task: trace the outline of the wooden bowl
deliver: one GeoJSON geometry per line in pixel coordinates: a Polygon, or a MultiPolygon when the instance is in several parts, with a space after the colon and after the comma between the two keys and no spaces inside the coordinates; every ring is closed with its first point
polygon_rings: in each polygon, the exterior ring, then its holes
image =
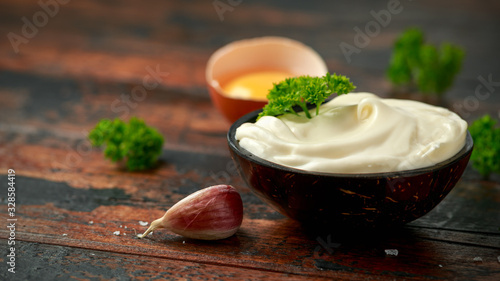
{"type": "Polygon", "coordinates": [[[310,226],[321,228],[341,227],[354,228],[361,228],[402,225],[418,218],[426,214],[436,206],[453,188],[460,178],[466,167],[473,148],[473,141],[468,131],[465,145],[456,155],[447,160],[430,167],[396,172],[364,174],[347,174],[311,172],[283,166],[258,157],[241,147],[235,137],[236,129],[245,122],[255,122],[260,109],[244,116],[235,122],[230,128],[227,135],[229,148],[233,159],[241,175],[246,183],[255,193],[259,197],[284,215],[310,226]]]}
{"type": "Polygon", "coordinates": [[[267,100],[257,100],[237,98],[230,97],[224,90],[221,85],[229,80],[249,72],[269,70],[276,71],[282,71],[290,73],[294,76],[306,75],[315,76],[322,76],[326,74],[328,70],[326,65],[322,58],[311,48],[297,41],[288,38],[278,37],[261,37],[236,41],[221,48],[214,52],[207,62],[206,71],[206,80],[211,99],[216,108],[232,123],[242,116],[248,113],[261,108],[267,103],[267,100]]]}

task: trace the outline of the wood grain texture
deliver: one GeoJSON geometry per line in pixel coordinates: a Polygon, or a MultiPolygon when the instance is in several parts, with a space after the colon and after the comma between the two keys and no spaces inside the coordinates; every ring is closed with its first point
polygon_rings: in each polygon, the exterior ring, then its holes
{"type": "MultiPolygon", "coordinates": [[[[358,4],[317,1],[243,1],[220,19],[211,1],[151,1],[146,4],[128,0],[114,1],[72,1],[59,7],[58,13],[15,51],[7,36],[11,32],[22,35],[23,17],[33,21],[33,15],[42,9],[36,1],[3,1],[0,5],[0,129],[0,184],[6,187],[8,168],[16,169],[16,242],[18,274],[7,273],[5,255],[0,256],[0,280],[141,280],[170,279],[203,280],[266,279],[316,280],[333,279],[368,280],[499,280],[500,276],[500,180],[498,175],[485,182],[469,166],[460,182],[443,201],[427,215],[401,228],[369,233],[344,233],[341,229],[324,232],[311,231],[279,214],[252,194],[237,173],[227,147],[226,134],[230,125],[212,106],[204,81],[205,64],[212,51],[236,39],[267,35],[287,36],[308,44],[324,57],[330,70],[350,76],[360,91],[370,91],[389,97],[391,90],[384,73],[395,37],[407,26],[420,25],[433,42],[450,41],[465,46],[467,53],[463,70],[446,96],[447,105],[452,109],[475,96],[479,76],[500,82],[497,51],[500,47],[500,37],[496,36],[500,7],[497,1],[400,1],[403,8],[349,63],[338,46],[342,42],[353,43],[356,27],[362,28],[374,19],[371,13],[387,8],[388,1],[363,1],[358,4]],[[233,184],[242,194],[245,213],[242,226],[235,236],[220,241],[204,242],[185,238],[159,229],[146,239],[136,239],[135,234],[146,230],[138,221],[151,222],[182,198],[200,188],[219,183],[233,184]],[[100,119],[137,116],[159,130],[166,139],[158,167],[150,171],[130,173],[102,158],[102,150],[90,147],[86,135],[100,119]],[[141,97],[134,91],[152,79],[152,72],[159,75],[141,97]],[[387,255],[387,249],[398,249],[398,256],[387,255]]],[[[494,85],[491,95],[470,106],[464,117],[468,122],[485,113],[500,117],[498,87],[494,85]]],[[[7,254],[9,231],[3,225],[0,229],[0,249],[7,254]]],[[[6,193],[2,188],[0,222],[7,220],[6,193]]]]}

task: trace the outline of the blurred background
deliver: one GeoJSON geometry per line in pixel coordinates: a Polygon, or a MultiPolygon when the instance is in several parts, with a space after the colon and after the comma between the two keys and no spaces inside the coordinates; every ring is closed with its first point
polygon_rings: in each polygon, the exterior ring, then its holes
{"type": "MultiPolygon", "coordinates": [[[[78,100],[87,94],[95,98],[102,92],[127,92],[135,85],[141,84],[147,66],[161,65],[160,69],[168,75],[155,90],[187,95],[202,99],[208,99],[204,78],[204,67],[210,55],[218,48],[234,40],[269,35],[285,36],[301,41],[313,48],[326,60],[329,70],[349,76],[358,87],[357,91],[370,91],[385,97],[391,89],[385,75],[394,39],[406,28],[416,26],[424,31],[429,42],[437,44],[446,41],[462,46],[466,51],[463,68],[453,86],[446,94],[449,104],[462,103],[469,96],[474,95],[479,76],[500,82],[499,48],[500,2],[492,0],[479,1],[413,1],[409,0],[357,1],[267,1],[231,0],[149,1],[145,3],[127,0],[102,1],[36,0],[10,1],[5,0],[0,2],[0,108],[5,109],[14,105],[11,97],[5,98],[6,93],[16,92],[16,99],[21,99],[23,95],[44,95],[46,99],[37,101],[37,106],[43,106],[59,100],[78,100]],[[375,27],[367,42],[348,58],[340,47],[342,42],[355,46],[356,27],[363,31],[368,24],[377,19],[373,16],[383,10],[392,11],[390,19],[382,26],[375,27]]],[[[497,115],[500,89],[497,84],[488,100],[479,100],[480,106],[473,104],[465,119],[471,119],[487,112],[497,115]]],[[[49,113],[39,118],[48,118],[58,113],[49,113]]],[[[10,114],[1,118],[12,118],[10,114]]]]}

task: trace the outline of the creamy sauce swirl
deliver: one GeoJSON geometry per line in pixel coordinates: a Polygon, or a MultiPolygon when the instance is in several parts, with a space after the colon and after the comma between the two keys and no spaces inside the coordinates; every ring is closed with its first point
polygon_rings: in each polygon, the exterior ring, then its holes
{"type": "Polygon", "coordinates": [[[411,100],[382,99],[371,93],[351,93],[346,95],[341,95],[322,105],[318,116],[309,119],[303,115],[286,114],[278,117],[264,116],[255,123],[243,123],[236,131],[236,138],[239,142],[240,146],[259,157],[282,165],[309,171],[336,173],[368,173],[391,172],[427,167],[448,159],[458,153],[465,143],[467,123],[456,114],[446,109],[411,100]]]}

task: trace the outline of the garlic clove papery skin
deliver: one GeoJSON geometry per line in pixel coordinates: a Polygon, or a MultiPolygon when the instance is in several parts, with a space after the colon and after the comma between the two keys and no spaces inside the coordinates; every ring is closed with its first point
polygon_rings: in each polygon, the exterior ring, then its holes
{"type": "Polygon", "coordinates": [[[234,187],[227,185],[217,185],[199,191],[192,194],[180,201],[167,211],[163,219],[163,226],[175,233],[190,238],[206,240],[214,240],[227,238],[235,234],[241,225],[243,216],[243,206],[241,197],[234,187]]]}
{"type": "Polygon", "coordinates": [[[229,185],[216,185],[198,191],[186,197],[177,203],[167,211],[163,217],[152,222],[150,226],[144,234],[137,236],[142,238],[152,231],[158,228],[165,228],[175,233],[183,236],[189,238],[205,240],[215,240],[228,238],[236,233],[241,225],[243,217],[243,206],[241,197],[235,188],[229,185]]]}

